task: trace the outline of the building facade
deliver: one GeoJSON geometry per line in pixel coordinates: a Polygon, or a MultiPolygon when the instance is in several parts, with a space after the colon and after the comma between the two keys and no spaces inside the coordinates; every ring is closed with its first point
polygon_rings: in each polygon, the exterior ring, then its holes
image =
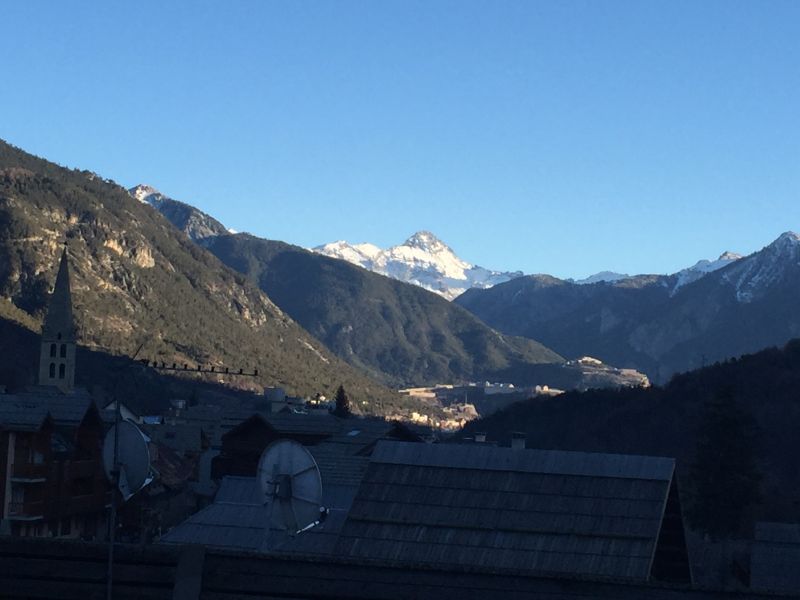
{"type": "Polygon", "coordinates": [[[102,465],[103,423],[96,405],[85,390],[75,388],[76,332],[73,319],[67,253],[66,248],[62,255],[54,289],[42,330],[38,384],[15,394],[0,394],[0,533],[17,536],[94,538],[105,537],[105,515],[110,493],[102,465]]]}

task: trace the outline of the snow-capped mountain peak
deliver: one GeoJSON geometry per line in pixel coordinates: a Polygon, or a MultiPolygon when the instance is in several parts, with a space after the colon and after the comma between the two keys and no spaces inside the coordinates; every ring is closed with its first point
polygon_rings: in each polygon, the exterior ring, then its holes
{"type": "Polygon", "coordinates": [[[743,255],[734,252],[724,251],[717,260],[720,261],[732,261],[737,260],[743,257],[743,255]]]}
{"type": "Polygon", "coordinates": [[[429,231],[419,231],[411,236],[402,244],[384,250],[370,243],[352,244],[345,241],[338,241],[312,248],[315,252],[336,258],[342,259],[367,269],[405,282],[414,284],[439,294],[451,300],[472,287],[486,288],[522,275],[521,273],[507,273],[492,271],[469,263],[458,257],[451,248],[429,231]]]}
{"type": "Polygon", "coordinates": [[[163,194],[153,187],[145,184],[140,184],[127,190],[131,196],[141,202],[151,206],[163,214],[170,221],[194,240],[200,242],[205,239],[228,233],[234,232],[226,228],[223,224],[196,208],[187,204],[173,199],[163,194]]]}
{"type": "Polygon", "coordinates": [[[715,260],[702,259],[690,267],[684,269],[675,273],[677,280],[671,292],[672,296],[682,287],[697,280],[734,262],[742,259],[742,255],[729,251],[725,251],[715,260]]]}
{"type": "Polygon", "coordinates": [[[318,253],[344,260],[370,270],[372,263],[382,251],[379,247],[369,243],[351,244],[343,240],[339,240],[312,249],[318,253]]]}
{"type": "Polygon", "coordinates": [[[145,184],[139,184],[129,190],[130,195],[141,202],[149,204],[153,204],[150,200],[154,197],[164,198],[163,194],[153,187],[145,184]]]}
{"type": "Polygon", "coordinates": [[[715,271],[733,262],[742,258],[740,254],[728,251],[726,251],[719,256],[719,258],[713,261],[704,259],[700,260],[692,266],[679,272],[680,273],[688,272],[707,273],[715,271]]]}
{"type": "Polygon", "coordinates": [[[778,284],[786,278],[790,270],[797,271],[800,266],[800,235],[788,230],[760,251],[740,260],[737,265],[724,273],[724,280],[734,285],[737,301],[744,303],[749,303],[762,295],[766,289],[778,284]]]}
{"type": "Polygon", "coordinates": [[[783,233],[774,241],[766,247],[774,252],[783,253],[789,252],[793,255],[797,252],[798,246],[800,246],[800,235],[792,231],[788,231],[783,233]]]}
{"type": "Polygon", "coordinates": [[[453,253],[451,249],[432,233],[428,231],[419,231],[408,238],[403,245],[408,247],[417,248],[425,252],[434,253],[448,252],[453,253]]]}

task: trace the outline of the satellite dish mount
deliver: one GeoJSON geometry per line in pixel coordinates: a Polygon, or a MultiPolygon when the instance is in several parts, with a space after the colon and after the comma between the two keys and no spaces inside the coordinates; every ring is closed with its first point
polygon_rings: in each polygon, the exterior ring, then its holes
{"type": "Polygon", "coordinates": [[[321,507],[322,491],[321,477],[317,465],[309,451],[299,443],[288,440],[281,440],[273,443],[265,449],[259,462],[257,477],[260,487],[264,504],[269,507],[269,537],[273,538],[279,532],[294,536],[320,523],[327,511],[321,507]]]}

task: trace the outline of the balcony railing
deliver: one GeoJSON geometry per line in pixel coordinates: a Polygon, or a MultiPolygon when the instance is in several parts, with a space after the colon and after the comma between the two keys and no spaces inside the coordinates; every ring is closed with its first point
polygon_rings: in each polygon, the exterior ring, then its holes
{"type": "Polygon", "coordinates": [[[34,502],[13,502],[9,503],[9,510],[8,514],[10,519],[30,520],[41,518],[43,518],[44,510],[44,503],[40,501],[34,502]]]}
{"type": "Polygon", "coordinates": [[[12,466],[12,479],[38,481],[43,481],[46,479],[48,470],[48,465],[43,463],[14,463],[12,466]]]}

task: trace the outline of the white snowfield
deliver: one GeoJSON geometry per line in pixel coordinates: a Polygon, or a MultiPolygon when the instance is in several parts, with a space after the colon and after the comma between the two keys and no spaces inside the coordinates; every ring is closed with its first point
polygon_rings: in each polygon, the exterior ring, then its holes
{"type": "Polygon", "coordinates": [[[352,244],[345,241],[338,241],[312,248],[315,252],[332,257],[345,260],[369,270],[398,280],[417,285],[451,300],[471,288],[487,288],[522,275],[521,272],[500,272],[473,265],[461,259],[445,244],[430,232],[420,231],[411,236],[402,244],[384,250],[370,243],[352,244]]]}

